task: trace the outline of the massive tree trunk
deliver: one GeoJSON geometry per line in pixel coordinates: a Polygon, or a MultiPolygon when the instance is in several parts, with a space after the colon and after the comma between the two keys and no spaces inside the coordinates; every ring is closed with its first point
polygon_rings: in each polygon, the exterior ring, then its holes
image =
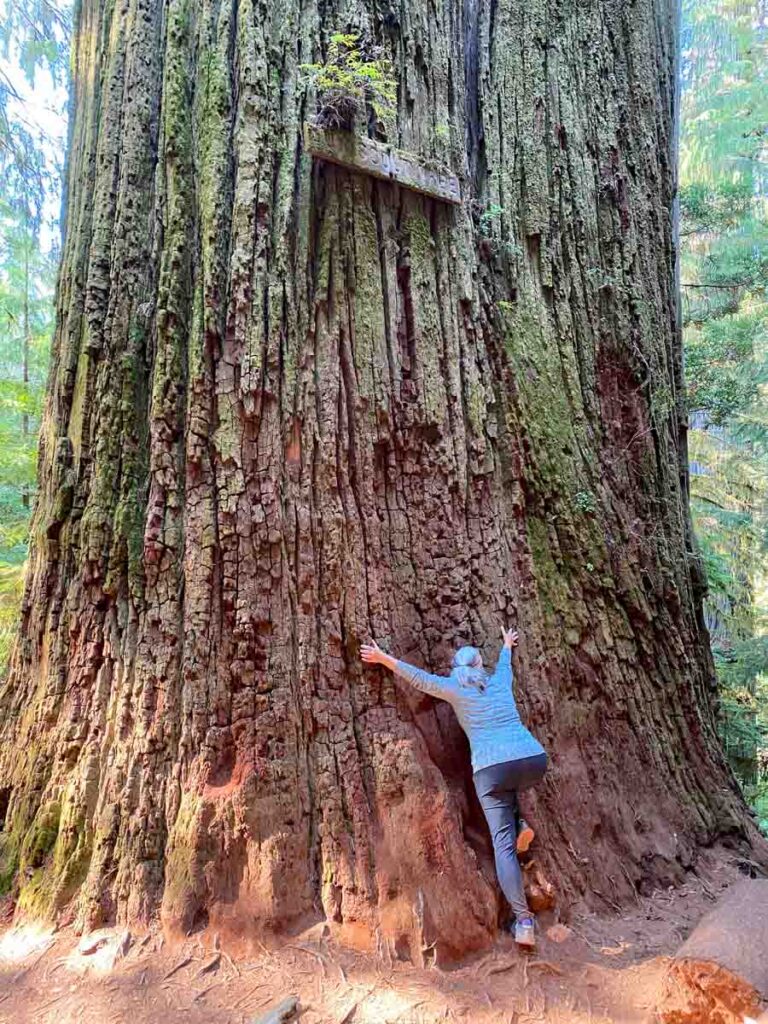
{"type": "Polygon", "coordinates": [[[358,663],[358,644],[373,636],[400,656],[441,672],[455,644],[477,642],[492,659],[503,623],[520,625],[516,688],[523,710],[553,757],[550,775],[531,801],[546,868],[564,902],[582,896],[620,903],[638,887],[674,882],[716,836],[756,837],[716,740],[710,664],[687,509],[673,218],[676,21],[672,0],[520,0],[329,4],[283,0],[82,0],[77,18],[66,225],[53,370],[41,441],[40,488],[19,644],[1,698],[2,871],[24,913],[74,909],[82,924],[161,917],[168,928],[264,935],[328,917],[348,936],[457,953],[485,944],[497,923],[498,895],[477,848],[465,744],[450,711],[358,663]],[[303,151],[301,124],[315,109],[299,68],[322,54],[331,33],[352,29],[388,46],[399,76],[398,145],[459,174],[463,201],[457,207],[313,158],[303,151]]]}

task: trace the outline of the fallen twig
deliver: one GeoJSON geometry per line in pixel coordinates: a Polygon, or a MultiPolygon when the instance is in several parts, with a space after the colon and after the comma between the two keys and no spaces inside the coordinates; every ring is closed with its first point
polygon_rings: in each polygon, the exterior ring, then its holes
{"type": "Polygon", "coordinates": [[[195,978],[198,978],[205,974],[217,969],[221,960],[221,953],[218,952],[198,970],[195,975],[195,978]]]}
{"type": "Polygon", "coordinates": [[[599,948],[590,941],[585,934],[578,929],[572,925],[570,925],[572,931],[577,935],[587,944],[589,948],[596,952],[599,952],[599,948]]]}
{"type": "Polygon", "coordinates": [[[60,957],[46,968],[44,977],[45,977],[46,982],[52,973],[66,963],[67,959],[66,957],[60,957]]]}
{"type": "Polygon", "coordinates": [[[530,967],[533,968],[540,968],[561,976],[565,973],[559,966],[549,961],[541,960],[531,962],[530,967]]]}
{"type": "Polygon", "coordinates": [[[39,1008],[38,1007],[37,1013],[39,1014],[43,1012],[53,1006],[68,994],[68,992],[62,992],[54,998],[39,1008]]]}
{"type": "Polygon", "coordinates": [[[320,963],[324,976],[327,976],[326,963],[326,957],[318,952],[303,946],[297,945],[288,945],[287,948],[303,952],[315,958],[320,963]]]}
{"type": "Polygon", "coordinates": [[[359,1001],[355,1001],[349,1010],[339,1020],[336,1024],[348,1024],[355,1012],[359,1004],[359,1001]]]}
{"type": "Polygon", "coordinates": [[[619,863],[622,870],[630,885],[635,902],[637,906],[640,906],[640,900],[635,883],[631,877],[625,864],[620,859],[619,863]]]}
{"type": "Polygon", "coordinates": [[[188,965],[193,961],[193,957],[189,955],[185,957],[165,975],[162,980],[166,980],[173,976],[176,973],[188,965]]]}
{"type": "Polygon", "coordinates": [[[232,1010],[239,1008],[242,1005],[261,988],[267,987],[267,983],[259,983],[250,989],[233,1003],[231,1007],[232,1010]]]}
{"type": "MultiPolygon", "coordinates": [[[[337,1022],[337,1024],[348,1024],[357,1009],[370,995],[374,990],[376,986],[371,986],[366,993],[356,1000],[353,1004],[337,1022]]],[[[413,1005],[408,1010],[412,1010],[423,1003],[423,1000],[413,1005]]]]}
{"type": "Polygon", "coordinates": [[[489,961],[493,961],[495,957],[494,953],[484,957],[472,968],[472,973],[476,975],[487,965],[489,961]]]}
{"type": "Polygon", "coordinates": [[[505,964],[491,966],[486,973],[486,977],[492,975],[508,971],[517,967],[517,961],[513,960],[505,964]]]}
{"type": "Polygon", "coordinates": [[[237,976],[240,977],[240,971],[237,965],[229,955],[223,952],[222,955],[229,965],[234,971],[237,976]]]}
{"type": "Polygon", "coordinates": [[[213,989],[214,989],[226,983],[224,981],[214,982],[214,983],[199,991],[193,998],[192,1003],[195,1003],[209,993],[213,989]]]}

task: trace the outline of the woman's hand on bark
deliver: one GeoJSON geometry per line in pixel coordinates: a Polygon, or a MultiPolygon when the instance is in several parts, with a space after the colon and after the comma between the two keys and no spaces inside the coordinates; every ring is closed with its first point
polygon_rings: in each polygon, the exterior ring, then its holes
{"type": "Polygon", "coordinates": [[[517,629],[506,629],[502,628],[503,646],[510,649],[517,646],[519,641],[519,635],[517,629]]]}
{"type": "Polygon", "coordinates": [[[360,648],[360,653],[361,659],[365,662],[375,664],[382,664],[386,656],[375,640],[370,644],[363,644],[360,648]]]}

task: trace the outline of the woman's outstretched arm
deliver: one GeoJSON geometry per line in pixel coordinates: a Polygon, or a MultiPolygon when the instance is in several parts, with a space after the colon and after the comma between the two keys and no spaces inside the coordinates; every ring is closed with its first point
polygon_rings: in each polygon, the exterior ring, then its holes
{"type": "Polygon", "coordinates": [[[451,700],[452,690],[450,683],[450,678],[433,674],[397,659],[387,654],[374,641],[370,644],[361,645],[361,657],[364,662],[383,665],[415,688],[432,696],[446,700],[451,700]]]}
{"type": "Polygon", "coordinates": [[[518,642],[518,632],[513,629],[502,629],[503,645],[496,665],[495,676],[504,677],[511,687],[513,678],[511,659],[512,648],[517,646],[518,642]]]}

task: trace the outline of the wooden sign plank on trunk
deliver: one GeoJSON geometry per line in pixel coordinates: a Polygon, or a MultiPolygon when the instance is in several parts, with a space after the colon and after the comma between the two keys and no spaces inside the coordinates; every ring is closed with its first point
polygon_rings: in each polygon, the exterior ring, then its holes
{"type": "Polygon", "coordinates": [[[316,157],[384,180],[395,181],[404,187],[452,204],[460,204],[461,198],[458,178],[454,174],[429,167],[413,155],[348,131],[324,129],[306,122],[304,126],[304,141],[306,150],[316,157]]]}

